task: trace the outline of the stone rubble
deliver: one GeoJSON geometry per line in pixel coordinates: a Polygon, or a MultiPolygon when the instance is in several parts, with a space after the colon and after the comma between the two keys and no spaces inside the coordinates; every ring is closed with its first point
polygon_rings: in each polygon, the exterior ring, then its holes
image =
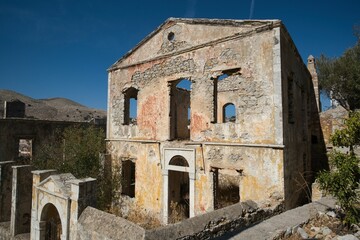
{"type": "Polygon", "coordinates": [[[348,230],[341,222],[339,214],[334,211],[321,212],[319,211],[315,218],[311,219],[303,224],[297,225],[286,229],[282,239],[311,239],[334,240],[356,240],[360,239],[360,225],[353,224],[348,230]]]}

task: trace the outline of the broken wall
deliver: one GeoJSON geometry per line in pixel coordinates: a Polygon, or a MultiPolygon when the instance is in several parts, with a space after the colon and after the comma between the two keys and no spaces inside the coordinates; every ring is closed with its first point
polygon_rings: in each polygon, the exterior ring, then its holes
{"type": "Polygon", "coordinates": [[[19,144],[21,139],[31,140],[32,150],[32,155],[36,155],[36,152],[38,148],[49,141],[50,137],[54,135],[58,131],[63,131],[67,127],[72,126],[78,124],[88,124],[86,123],[71,122],[51,121],[41,120],[19,119],[0,119],[0,162],[5,161],[19,160],[19,144]]]}
{"type": "Polygon", "coordinates": [[[311,201],[311,192],[307,186],[310,182],[312,177],[311,154],[311,137],[313,126],[313,119],[318,115],[311,75],[305,66],[294,44],[285,28],[281,33],[279,40],[281,44],[281,62],[282,68],[281,72],[282,86],[283,127],[284,131],[284,144],[286,147],[284,153],[284,174],[285,190],[286,208],[289,209],[305,203],[311,201]],[[315,104],[316,110],[314,113],[312,110],[313,104],[315,104]]]}
{"type": "MultiPolygon", "coordinates": [[[[254,21],[232,24],[228,27],[226,21],[211,21],[200,24],[194,20],[174,21],[170,20],[150,35],[109,69],[108,149],[113,165],[121,165],[123,159],[131,158],[136,166],[135,198],[132,198],[128,205],[145,207],[155,217],[165,213],[162,207],[167,198],[163,188],[164,178],[163,152],[165,148],[195,149],[196,153],[194,210],[195,215],[214,210],[216,194],[213,169],[235,171],[238,175],[240,201],[249,200],[275,202],[286,200],[289,208],[299,203],[301,194],[293,191],[308,180],[301,178],[306,171],[311,170],[311,114],[307,110],[312,94],[311,78],[285,28],[280,21],[254,21]],[[192,82],[190,96],[190,139],[174,141],[175,131],[172,126],[173,108],[173,87],[180,79],[188,79],[192,82]],[[123,120],[126,113],[123,91],[132,87],[138,89],[137,102],[138,117],[137,125],[126,124],[123,120]],[[232,103],[235,107],[235,121],[224,123],[224,107],[232,103]],[[289,94],[288,80],[292,78],[292,89],[289,94]],[[291,114],[288,110],[291,104],[292,109],[291,114]],[[290,94],[292,101],[288,101],[290,94]]],[[[177,98],[184,98],[179,93],[177,98]]]]}
{"type": "MultiPolygon", "coordinates": [[[[191,98],[191,121],[190,130],[191,140],[196,141],[212,140],[259,143],[271,143],[275,141],[274,134],[273,103],[272,99],[274,80],[272,72],[273,67],[273,31],[260,31],[255,34],[250,34],[226,40],[226,47],[223,42],[215,42],[209,46],[199,46],[195,49],[167,57],[157,58],[157,52],[152,56],[151,51],[146,54],[147,60],[142,63],[141,59],[145,56],[138,56],[147,43],[137,49],[131,56],[131,62],[138,58],[138,63],[132,62],[127,64],[127,58],[119,66],[109,72],[109,117],[108,139],[126,138],[161,141],[171,139],[170,128],[170,106],[171,82],[181,79],[191,79],[192,85],[191,98]],[[122,91],[130,87],[138,88],[138,121],[137,126],[130,126],[123,123],[124,103],[122,91]],[[223,105],[230,102],[235,103],[237,119],[232,131],[226,126],[222,125],[221,109],[223,105]],[[239,69],[236,74],[222,81],[213,81],[224,72],[235,69],[239,69]],[[221,134],[223,127],[227,135],[221,134]]],[[[189,32],[196,34],[197,25],[177,24],[168,29],[181,28],[174,33],[177,39],[187,38],[190,45],[194,43],[190,40],[197,42],[189,32]]],[[[157,33],[151,39],[152,49],[161,48],[162,43],[166,43],[162,36],[167,36],[168,28],[166,31],[157,33]]],[[[210,25],[203,27],[201,41],[206,43],[206,39],[213,39],[212,31],[215,27],[210,25]]],[[[240,33],[245,30],[250,31],[245,23],[244,28],[230,28],[229,32],[219,33],[215,35],[225,38],[236,31],[240,33]]],[[[224,28],[216,27],[219,31],[223,32],[224,28]]]]}

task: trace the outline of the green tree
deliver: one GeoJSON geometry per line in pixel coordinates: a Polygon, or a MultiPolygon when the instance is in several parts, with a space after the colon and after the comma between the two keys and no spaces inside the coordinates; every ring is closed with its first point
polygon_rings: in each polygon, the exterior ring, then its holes
{"type": "Polygon", "coordinates": [[[105,152],[105,134],[103,129],[90,125],[79,125],[68,127],[63,131],[57,130],[53,136],[37,149],[37,153],[34,157],[33,164],[37,169],[55,169],[62,173],[72,173],[76,178],[92,177],[97,179],[98,199],[98,207],[105,210],[107,201],[105,196],[107,191],[109,191],[109,179],[106,179],[104,175],[104,164],[101,157],[100,159],[100,154],[105,152]]]}
{"type": "Polygon", "coordinates": [[[317,179],[320,185],[320,188],[328,192],[336,198],[340,206],[345,211],[345,216],[344,220],[346,224],[358,223],[360,219],[359,200],[360,163],[359,158],[354,152],[354,148],[360,144],[360,112],[351,112],[349,118],[345,120],[345,129],[337,130],[331,138],[331,141],[335,147],[346,147],[348,151],[344,153],[344,149],[340,150],[335,150],[329,155],[330,163],[330,171],[320,171],[317,179]]]}
{"type": "Polygon", "coordinates": [[[357,42],[355,46],[346,50],[342,56],[337,58],[330,58],[322,55],[317,60],[317,67],[320,89],[332,98],[338,101],[341,106],[348,110],[360,109],[360,38],[358,33],[357,38],[357,42]]]}

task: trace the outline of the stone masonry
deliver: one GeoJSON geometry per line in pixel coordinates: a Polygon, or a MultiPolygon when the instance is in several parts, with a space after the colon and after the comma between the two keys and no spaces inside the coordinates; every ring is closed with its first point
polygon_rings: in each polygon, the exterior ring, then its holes
{"type": "Polygon", "coordinates": [[[251,20],[185,19],[171,18],[166,21],[108,69],[108,109],[107,148],[114,174],[121,175],[120,200],[113,205],[119,207],[125,216],[132,211],[141,211],[166,223],[171,222],[176,211],[171,206],[179,206],[183,218],[192,217],[232,204],[249,200],[268,205],[282,203],[289,209],[307,202],[304,185],[311,183],[313,175],[305,175],[313,171],[314,162],[318,161],[315,149],[322,146],[313,147],[312,139],[321,138],[318,110],[318,89],[313,57],[308,60],[309,71],[304,64],[291,38],[282,22],[278,20],[251,20]],[[191,87],[183,88],[182,82],[188,83],[191,87]]]}

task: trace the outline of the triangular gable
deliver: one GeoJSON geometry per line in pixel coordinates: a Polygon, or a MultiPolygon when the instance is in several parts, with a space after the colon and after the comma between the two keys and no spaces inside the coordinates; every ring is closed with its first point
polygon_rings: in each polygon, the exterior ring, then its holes
{"type": "Polygon", "coordinates": [[[162,24],[145,38],[138,44],[121,58],[112,65],[108,70],[110,71],[131,65],[139,64],[144,62],[161,58],[161,57],[183,52],[189,50],[208,45],[215,41],[219,41],[236,36],[240,34],[244,34],[272,25],[281,23],[281,20],[233,20],[211,19],[195,19],[173,18],[169,18],[162,24]]]}
{"type": "Polygon", "coordinates": [[[52,175],[45,179],[37,185],[37,187],[45,189],[51,192],[64,194],[65,195],[69,195],[70,193],[70,183],[67,181],[71,180],[76,178],[70,173],[66,173],[64,174],[60,174],[52,175]]]}

